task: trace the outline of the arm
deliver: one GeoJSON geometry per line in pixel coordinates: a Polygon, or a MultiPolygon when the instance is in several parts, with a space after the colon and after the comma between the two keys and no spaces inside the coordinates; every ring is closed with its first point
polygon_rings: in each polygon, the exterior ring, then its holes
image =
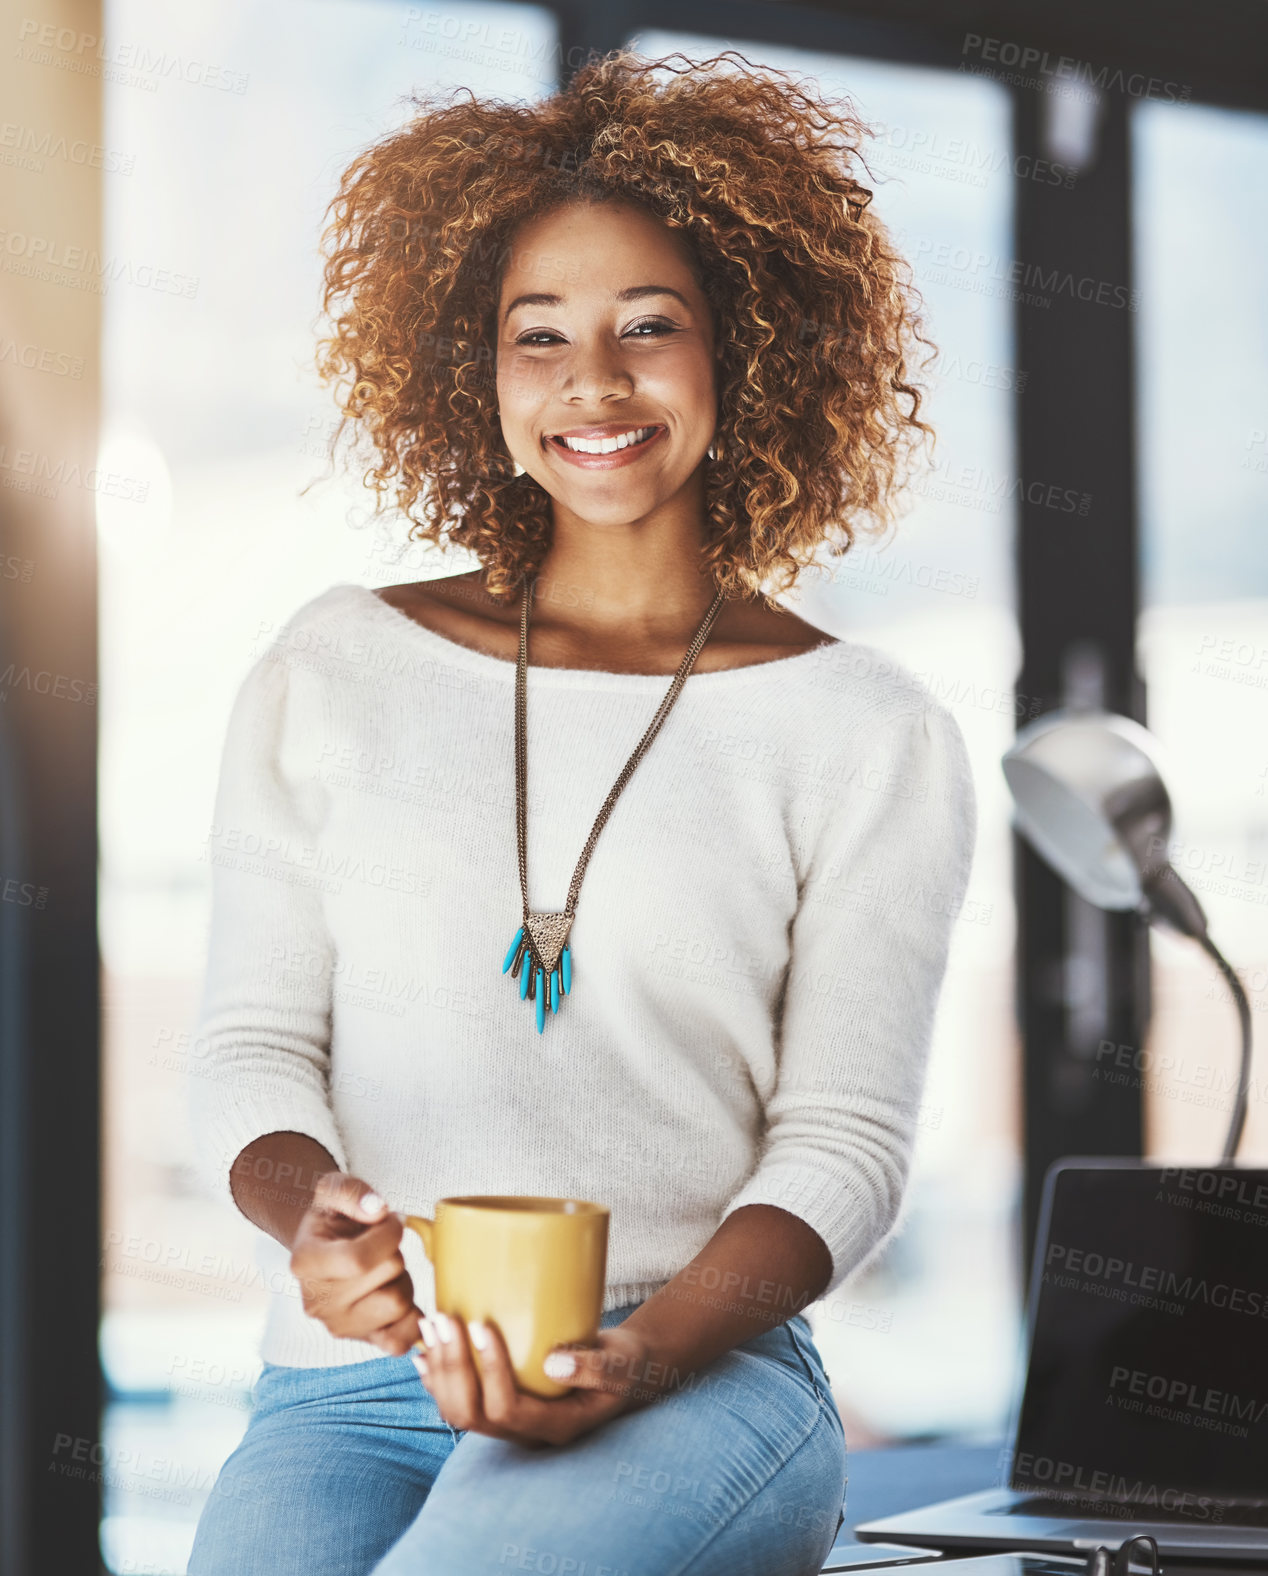
{"type": "Polygon", "coordinates": [[[191,1112],[199,1169],[213,1192],[288,1249],[305,1310],[337,1336],[368,1341],[392,1355],[403,1354],[417,1337],[419,1314],[399,1247],[404,1225],[364,1182],[347,1174],[346,1157],[328,1094],[333,954],[319,883],[312,873],[324,821],[325,792],[313,769],[323,742],[313,690],[292,682],[285,639],[251,668],[234,701],[225,743],[209,845],[213,868],[213,901],[207,972],[191,1063],[191,1112]]]}
{"type": "MultiPolygon", "coordinates": [[[[254,663],[237,692],[227,727],[208,845],[213,890],[206,974],[190,1059],[189,1103],[198,1169],[210,1194],[241,1208],[236,1183],[256,1181],[268,1188],[269,1176],[243,1177],[239,1156],[267,1134],[290,1133],[320,1147],[336,1169],[346,1169],[346,1156],[328,1096],[333,960],[315,857],[325,820],[325,790],[313,770],[323,743],[319,704],[307,674],[291,672],[285,640],[254,663]]],[[[265,1230],[278,1235],[249,1210],[243,1210],[265,1230]]],[[[285,1176],[270,1180],[274,1189],[286,1184],[285,1176]]]]}
{"type": "Polygon", "coordinates": [[[724,1211],[724,1218],[752,1204],[776,1205],[814,1228],[829,1250],[833,1265],[824,1292],[833,1292],[878,1248],[896,1221],[907,1180],[936,1013],[954,925],[967,887],[976,838],[976,800],[967,753],[959,727],[945,708],[930,699],[922,706],[876,722],[849,753],[853,769],[819,828],[791,929],[790,958],[781,1017],[776,1083],[766,1102],[766,1130],[757,1168],[724,1211]]]}
{"type": "Polygon", "coordinates": [[[629,1374],[641,1399],[674,1386],[727,1351],[785,1321],[822,1294],[831,1276],[832,1258],[822,1238],[801,1219],[778,1207],[753,1203],[729,1213],[702,1251],[680,1272],[625,1320],[622,1329],[636,1332],[646,1346],[642,1372],[629,1374]]]}

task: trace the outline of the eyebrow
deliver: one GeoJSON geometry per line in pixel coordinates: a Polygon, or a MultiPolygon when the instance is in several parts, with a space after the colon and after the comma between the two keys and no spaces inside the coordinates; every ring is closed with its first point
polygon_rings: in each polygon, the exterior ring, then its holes
{"type": "MultiPolygon", "coordinates": [[[[654,295],[668,295],[678,300],[689,311],[691,306],[683,295],[671,287],[649,284],[629,287],[616,293],[614,299],[621,302],[627,302],[654,295]]],[[[564,298],[558,294],[545,292],[520,294],[510,302],[503,316],[504,322],[515,309],[521,306],[558,306],[563,304],[564,298]]]]}

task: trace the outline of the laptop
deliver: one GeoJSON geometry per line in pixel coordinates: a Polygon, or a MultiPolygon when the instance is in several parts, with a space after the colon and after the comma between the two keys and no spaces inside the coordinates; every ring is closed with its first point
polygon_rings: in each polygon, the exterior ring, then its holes
{"type": "Polygon", "coordinates": [[[1007,1488],[995,1488],[857,1526],[857,1539],[943,1549],[1000,1547],[1057,1552],[1116,1546],[1138,1533],[1154,1537],[1161,1556],[1268,1563],[1268,1170],[1236,1166],[1164,1167],[1127,1160],[1059,1161],[1046,1176],[1027,1316],[1030,1340],[1026,1379],[1007,1454],[1007,1488]]]}

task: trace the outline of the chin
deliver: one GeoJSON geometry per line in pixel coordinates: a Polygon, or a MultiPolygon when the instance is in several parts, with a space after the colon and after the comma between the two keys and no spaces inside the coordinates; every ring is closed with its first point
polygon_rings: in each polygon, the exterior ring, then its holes
{"type": "Polygon", "coordinates": [[[563,505],[579,518],[598,527],[615,527],[631,525],[644,518],[672,497],[671,493],[634,495],[616,485],[605,496],[597,497],[583,490],[562,489],[551,494],[554,503],[563,505]]]}

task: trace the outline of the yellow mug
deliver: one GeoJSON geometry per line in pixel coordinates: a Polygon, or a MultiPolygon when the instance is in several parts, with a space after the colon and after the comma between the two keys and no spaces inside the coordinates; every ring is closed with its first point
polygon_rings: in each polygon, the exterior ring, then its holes
{"type": "Polygon", "coordinates": [[[547,1377],[542,1360],[556,1344],[593,1340],[597,1335],[605,1288],[609,1208],[577,1199],[528,1196],[468,1196],[441,1199],[435,1206],[435,1219],[406,1215],[405,1224],[418,1233],[434,1269],[436,1309],[462,1321],[479,1320],[495,1323],[505,1342],[519,1387],[541,1397],[557,1397],[570,1388],[547,1377]]]}

